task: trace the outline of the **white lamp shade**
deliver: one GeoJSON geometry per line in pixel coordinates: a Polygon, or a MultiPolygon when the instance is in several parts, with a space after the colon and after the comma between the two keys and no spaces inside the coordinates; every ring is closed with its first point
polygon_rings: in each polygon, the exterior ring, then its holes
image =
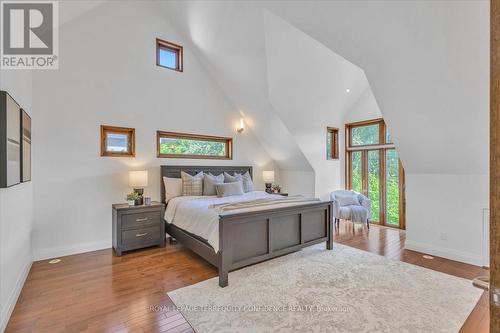
{"type": "Polygon", "coordinates": [[[147,187],[148,185],[148,172],[146,171],[130,171],[129,174],[129,185],[132,187],[136,188],[140,188],[147,187]]]}
{"type": "Polygon", "coordinates": [[[263,181],[267,183],[274,182],[275,178],[275,176],[274,171],[263,171],[263,176],[262,174],[263,180],[263,181]]]}

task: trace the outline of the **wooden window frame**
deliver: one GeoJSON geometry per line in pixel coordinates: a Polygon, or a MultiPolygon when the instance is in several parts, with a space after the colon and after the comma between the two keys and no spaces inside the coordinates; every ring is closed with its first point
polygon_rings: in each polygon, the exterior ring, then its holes
{"type": "MultiPolygon", "coordinates": [[[[361,151],[362,167],[363,172],[362,183],[362,194],[367,195],[368,193],[367,175],[368,171],[368,152],[372,150],[379,150],[380,158],[380,176],[379,174],[380,184],[385,184],[386,178],[386,151],[396,148],[393,142],[386,144],[386,135],[387,127],[382,117],[375,119],[345,124],[345,189],[352,189],[351,168],[352,152],[361,151]],[[352,146],[352,128],[379,124],[379,143],[377,144],[352,146]]],[[[399,168],[400,180],[399,184],[400,198],[399,206],[400,216],[399,226],[388,225],[385,220],[386,213],[385,209],[386,205],[386,191],[385,187],[381,187],[380,196],[380,210],[379,221],[374,223],[380,225],[394,228],[405,229],[406,217],[405,173],[401,162],[399,162],[399,168]]]]}
{"type": "Polygon", "coordinates": [[[339,134],[338,136],[339,129],[334,127],[327,127],[327,141],[326,139],[327,145],[327,152],[326,156],[327,160],[339,160],[339,134]],[[330,148],[328,145],[328,137],[331,133],[332,137],[332,144],[330,148]],[[328,155],[330,149],[331,157],[330,159],[328,155]]]}
{"type": "Polygon", "coordinates": [[[135,128],[117,127],[115,126],[101,125],[101,157],[135,157],[135,128]],[[107,133],[126,134],[128,139],[128,152],[126,153],[111,152],[107,150],[106,141],[107,133]]]}
{"type": "Polygon", "coordinates": [[[157,158],[175,158],[198,159],[206,159],[229,160],[233,160],[233,139],[230,137],[225,137],[205,135],[183,133],[162,131],[157,131],[157,158]],[[195,155],[173,154],[160,154],[160,139],[165,137],[180,139],[186,139],[202,141],[221,142],[225,143],[226,156],[204,155],[195,155]]]}
{"type": "Polygon", "coordinates": [[[180,72],[183,72],[183,46],[175,44],[158,38],[156,38],[156,65],[160,67],[180,72]],[[173,68],[166,66],[160,64],[160,49],[165,49],[176,54],[176,68],[173,68]]]}

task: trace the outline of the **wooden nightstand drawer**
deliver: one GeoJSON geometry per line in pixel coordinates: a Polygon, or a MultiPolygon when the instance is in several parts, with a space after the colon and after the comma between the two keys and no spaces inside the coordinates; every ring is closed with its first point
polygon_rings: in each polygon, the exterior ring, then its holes
{"type": "Polygon", "coordinates": [[[159,225],[161,218],[161,211],[146,212],[135,214],[127,214],[123,215],[122,220],[122,230],[142,228],[159,225]]]}
{"type": "Polygon", "coordinates": [[[133,206],[129,206],[126,204],[113,204],[112,211],[113,222],[112,226],[113,236],[113,247],[117,256],[121,256],[124,251],[135,250],[156,245],[163,247],[165,246],[165,224],[164,219],[165,205],[158,202],[152,202],[151,205],[133,206]]]}
{"type": "Polygon", "coordinates": [[[160,231],[160,224],[152,227],[140,229],[127,230],[122,232],[122,245],[126,246],[133,245],[146,245],[152,243],[159,242],[161,237],[160,231]]]}

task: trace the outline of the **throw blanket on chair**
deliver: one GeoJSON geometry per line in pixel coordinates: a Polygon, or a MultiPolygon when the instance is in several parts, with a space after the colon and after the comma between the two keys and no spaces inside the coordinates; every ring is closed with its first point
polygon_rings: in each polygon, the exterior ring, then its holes
{"type": "Polygon", "coordinates": [[[352,205],[348,207],[351,209],[351,218],[352,222],[366,223],[368,217],[367,214],[367,210],[362,206],[358,206],[352,205]]]}

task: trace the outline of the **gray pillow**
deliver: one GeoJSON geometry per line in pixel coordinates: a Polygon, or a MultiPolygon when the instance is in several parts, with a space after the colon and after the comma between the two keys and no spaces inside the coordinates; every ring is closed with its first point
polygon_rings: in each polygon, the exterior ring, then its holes
{"type": "Polygon", "coordinates": [[[216,191],[218,197],[225,197],[235,195],[242,195],[244,194],[242,184],[243,183],[239,181],[237,182],[225,183],[219,184],[215,184],[216,191]]]}
{"type": "Polygon", "coordinates": [[[222,174],[215,176],[210,173],[211,174],[204,174],[203,187],[203,194],[204,196],[208,196],[217,195],[216,189],[215,188],[215,184],[219,184],[224,183],[224,175],[222,174]]]}
{"type": "Polygon", "coordinates": [[[246,173],[242,175],[242,174],[235,173],[234,176],[231,175],[225,172],[224,173],[224,182],[226,183],[230,183],[240,181],[242,182],[243,189],[245,193],[253,191],[254,187],[252,179],[248,171],[246,173]]]}
{"type": "Polygon", "coordinates": [[[203,190],[203,172],[198,173],[197,175],[193,176],[183,171],[181,171],[182,185],[182,195],[185,196],[201,196],[203,193],[202,188],[203,190]]]}

